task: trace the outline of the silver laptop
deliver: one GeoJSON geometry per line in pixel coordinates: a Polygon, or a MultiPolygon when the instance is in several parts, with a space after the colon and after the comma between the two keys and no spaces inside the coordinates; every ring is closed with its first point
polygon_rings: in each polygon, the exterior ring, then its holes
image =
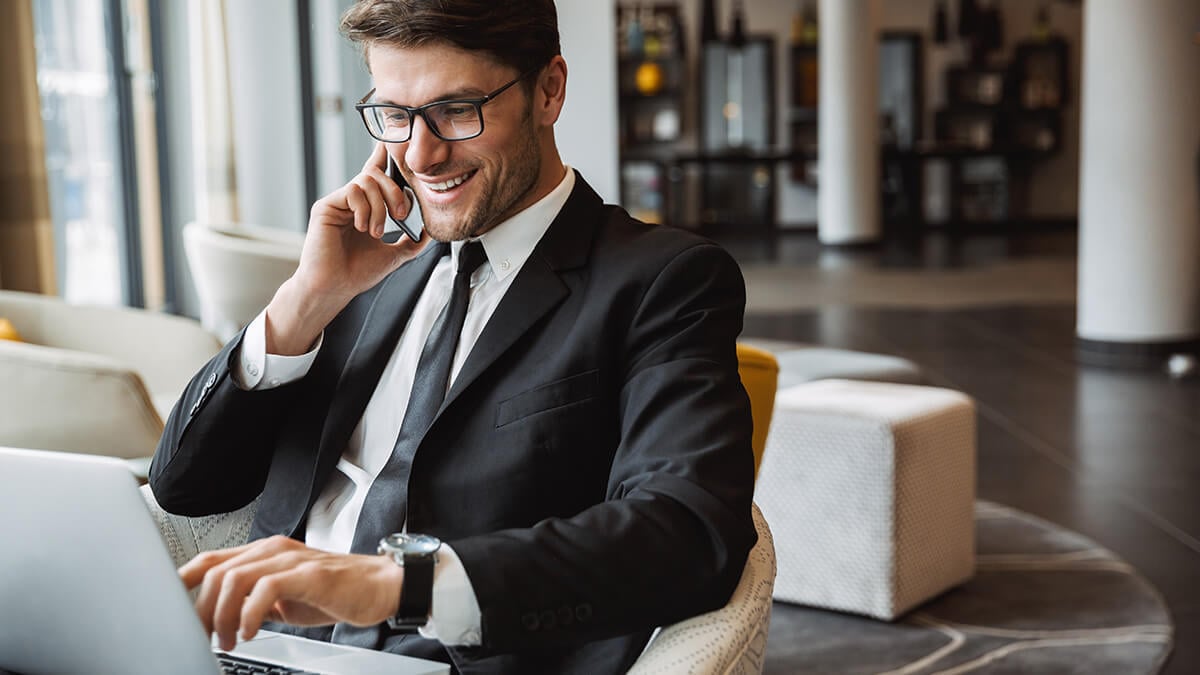
{"type": "MultiPolygon", "coordinates": [[[[130,471],[123,462],[111,458],[0,447],[0,669],[28,675],[61,675],[190,673],[213,675],[223,672],[130,471]]],[[[447,664],[262,632],[253,640],[241,643],[232,651],[234,657],[332,675],[350,674],[429,675],[449,673],[447,664]]]]}

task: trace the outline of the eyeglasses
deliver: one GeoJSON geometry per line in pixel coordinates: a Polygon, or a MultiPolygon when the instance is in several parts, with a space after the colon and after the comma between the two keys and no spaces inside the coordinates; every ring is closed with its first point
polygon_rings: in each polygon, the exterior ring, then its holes
{"type": "Polygon", "coordinates": [[[514,85],[540,69],[534,68],[526,72],[492,92],[479,98],[437,101],[418,107],[366,102],[376,93],[374,88],[355,105],[370,135],[380,141],[392,143],[406,142],[411,139],[414,117],[420,116],[435,135],[445,141],[460,141],[474,138],[482,134],[484,127],[482,106],[489,102],[514,85]]]}

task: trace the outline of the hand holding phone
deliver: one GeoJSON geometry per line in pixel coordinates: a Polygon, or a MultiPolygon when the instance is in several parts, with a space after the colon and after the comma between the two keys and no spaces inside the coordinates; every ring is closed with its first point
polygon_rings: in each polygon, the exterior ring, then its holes
{"type": "Polygon", "coordinates": [[[411,203],[411,207],[408,216],[404,219],[396,219],[389,211],[388,216],[397,229],[393,229],[385,225],[385,230],[381,240],[385,243],[391,244],[399,240],[402,234],[406,234],[413,242],[419,242],[423,234],[423,222],[419,206],[416,201],[415,196],[400,172],[398,167],[392,158],[388,155],[386,175],[390,178],[405,191],[411,203]]]}

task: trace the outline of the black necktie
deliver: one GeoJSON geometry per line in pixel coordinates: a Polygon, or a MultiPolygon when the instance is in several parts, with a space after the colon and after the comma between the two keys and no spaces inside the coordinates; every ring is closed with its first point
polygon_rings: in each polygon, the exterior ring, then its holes
{"type": "Polygon", "coordinates": [[[459,253],[458,264],[449,300],[437,318],[423,347],[416,370],[408,406],[391,456],[369,489],[358,520],[351,549],[352,553],[375,554],[380,538],[399,530],[406,518],[407,483],[413,455],[444,401],[455,354],[467,311],[470,291],[470,278],[475,269],[487,259],[484,249],[477,240],[464,244],[459,253]]]}
{"type": "MultiPolygon", "coordinates": [[[[350,553],[375,554],[380,538],[400,530],[406,519],[408,481],[413,458],[420,443],[444,401],[456,350],[469,304],[470,279],[476,268],[486,260],[486,254],[480,241],[466,242],[459,252],[458,263],[449,300],[437,318],[423,347],[414,376],[413,386],[406,412],[391,456],[370,487],[358,519],[350,553]]],[[[378,631],[356,629],[339,623],[334,637],[334,641],[374,648],[379,636],[378,631]]]]}

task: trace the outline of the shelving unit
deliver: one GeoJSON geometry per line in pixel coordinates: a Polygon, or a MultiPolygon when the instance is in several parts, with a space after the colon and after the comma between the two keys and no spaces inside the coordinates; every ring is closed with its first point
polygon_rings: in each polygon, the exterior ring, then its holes
{"type": "MultiPolygon", "coordinates": [[[[670,148],[679,142],[684,130],[687,105],[686,86],[690,79],[678,6],[671,3],[647,4],[617,6],[618,48],[619,136],[622,154],[633,148],[670,148]]],[[[622,158],[621,173],[623,202],[635,217],[654,222],[664,222],[662,178],[653,164],[622,158]]]]}
{"type": "MultiPolygon", "coordinates": [[[[724,42],[703,42],[690,60],[684,50],[677,2],[618,6],[622,201],[638,218],[696,229],[730,227],[773,234],[782,180],[818,188],[819,48],[816,42],[795,43],[784,52],[788,60],[783,66],[791,84],[791,96],[778,102],[774,95],[773,36],[741,35],[724,42]],[[753,71],[767,83],[767,91],[750,99],[755,106],[767,102],[765,114],[753,120],[760,135],[722,134],[721,126],[740,110],[723,99],[729,50],[753,48],[768,57],[753,71]],[[775,115],[782,115],[791,139],[785,148],[774,141],[775,115]],[[639,41],[648,43],[652,28],[659,47],[637,51],[639,41]],[[629,30],[634,16],[641,18],[642,26],[629,30]]],[[[990,41],[968,38],[970,59],[944,69],[946,103],[933,114],[933,129],[922,128],[926,116],[924,86],[925,34],[912,30],[880,33],[881,212],[886,225],[922,227],[930,223],[976,223],[1020,220],[1026,215],[1032,169],[1059,150],[1063,133],[1062,106],[1068,99],[1068,43],[1048,35],[1020,42],[1006,57],[990,41]]]]}

